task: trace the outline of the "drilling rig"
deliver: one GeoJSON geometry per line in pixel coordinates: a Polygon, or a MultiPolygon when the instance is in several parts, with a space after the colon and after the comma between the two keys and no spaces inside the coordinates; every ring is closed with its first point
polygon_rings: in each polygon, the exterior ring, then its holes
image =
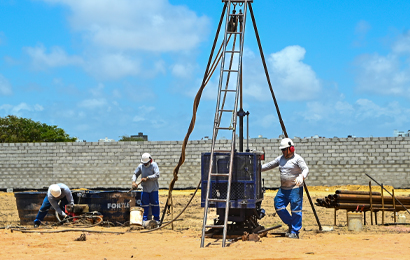
{"type": "MultiPolygon", "coordinates": [[[[275,103],[278,115],[282,128],[287,136],[273,92],[258,33],[252,7],[253,0],[222,0],[224,5],[211,54],[212,58],[216,40],[223,24],[224,28],[223,42],[215,60],[220,60],[219,80],[216,110],[214,120],[211,152],[201,153],[201,205],[204,209],[201,244],[203,248],[205,237],[222,236],[222,246],[225,246],[227,235],[241,235],[245,232],[255,233],[265,228],[257,222],[266,214],[261,207],[264,192],[263,181],[261,177],[261,162],[264,158],[264,151],[250,151],[248,144],[245,152],[243,145],[244,136],[243,125],[245,115],[247,119],[247,126],[249,134],[249,112],[245,112],[243,108],[242,73],[242,64],[245,34],[245,26],[248,13],[251,15],[252,21],[268,83],[275,103]],[[217,149],[217,137],[220,132],[228,133],[232,135],[229,148],[224,150],[217,149]],[[209,216],[212,208],[216,213],[217,217],[211,220],[209,216]],[[239,131],[238,140],[236,133],[237,127],[239,131]]],[[[209,62],[205,76],[217,67],[209,68],[209,62]]]]}

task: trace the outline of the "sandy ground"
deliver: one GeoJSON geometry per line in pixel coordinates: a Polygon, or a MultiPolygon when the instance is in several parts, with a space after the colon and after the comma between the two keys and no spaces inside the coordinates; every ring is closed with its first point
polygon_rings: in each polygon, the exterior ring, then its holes
{"type": "MultiPolygon", "coordinates": [[[[14,195],[10,193],[0,193],[0,228],[0,246],[0,259],[99,259],[103,260],[120,259],[256,259],[264,260],[271,259],[410,259],[410,225],[391,225],[387,226],[379,225],[366,225],[361,232],[348,231],[345,211],[339,210],[336,215],[338,221],[334,227],[334,210],[315,206],[322,226],[335,228],[329,232],[318,232],[318,227],[306,195],[304,199],[303,226],[299,240],[291,239],[275,235],[274,233],[286,231],[284,227],[270,231],[266,237],[262,237],[259,242],[236,240],[228,240],[227,247],[221,248],[221,240],[210,238],[205,239],[205,248],[200,248],[200,237],[203,214],[203,210],[200,206],[200,194],[196,195],[192,203],[181,216],[179,221],[174,222],[173,231],[170,225],[160,230],[148,233],[142,233],[129,227],[110,227],[77,228],[70,226],[37,230],[33,233],[25,233],[7,228],[11,225],[19,225],[19,220],[14,195]],[[76,241],[83,233],[86,237],[86,241],[76,241]],[[45,233],[51,231],[61,231],[57,233],[45,233]],[[98,233],[96,231],[117,233],[98,233]]],[[[275,213],[272,204],[276,191],[266,191],[263,206],[267,214],[259,223],[267,228],[274,226],[282,223],[275,213]]],[[[367,187],[355,186],[338,187],[310,187],[309,191],[313,200],[334,193],[336,189],[364,190],[367,187]]],[[[178,214],[192,196],[193,191],[173,191],[173,198],[175,206],[174,217],[178,214]]],[[[162,207],[166,201],[167,191],[160,191],[160,198],[162,207]]],[[[385,213],[385,223],[393,223],[392,213],[385,213]]],[[[410,190],[396,190],[396,195],[409,196],[410,190]]],[[[169,221],[172,217],[168,215],[164,221],[169,221]]],[[[378,223],[381,224],[381,213],[378,217],[378,223]]],[[[406,212],[407,222],[410,222],[410,217],[406,212]]],[[[370,214],[366,214],[368,223],[370,214]]]]}

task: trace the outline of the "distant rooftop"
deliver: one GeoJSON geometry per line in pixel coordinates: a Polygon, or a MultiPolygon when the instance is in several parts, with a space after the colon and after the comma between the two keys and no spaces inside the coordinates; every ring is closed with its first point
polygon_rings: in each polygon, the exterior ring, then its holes
{"type": "Polygon", "coordinates": [[[395,130],[393,132],[393,136],[396,137],[410,137],[410,130],[407,131],[407,132],[395,130]]]}
{"type": "Polygon", "coordinates": [[[115,142],[115,140],[114,139],[110,139],[107,137],[104,138],[106,139],[99,139],[99,142],[115,142]]]}

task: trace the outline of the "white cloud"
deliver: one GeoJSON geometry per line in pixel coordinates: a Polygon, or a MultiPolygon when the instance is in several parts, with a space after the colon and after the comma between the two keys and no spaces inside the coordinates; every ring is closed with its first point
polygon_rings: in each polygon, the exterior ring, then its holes
{"type": "Polygon", "coordinates": [[[36,111],[43,111],[44,109],[44,107],[38,104],[34,105],[33,109],[36,111]]]}
{"type": "Polygon", "coordinates": [[[7,114],[17,115],[17,116],[21,115],[21,112],[26,111],[35,111],[39,112],[44,110],[44,107],[38,104],[32,105],[28,105],[27,103],[23,102],[15,106],[8,104],[4,104],[0,106],[0,110],[4,110],[7,114]]]}
{"type": "MultiPolygon", "coordinates": [[[[309,100],[317,97],[322,88],[321,83],[313,69],[308,65],[303,62],[306,51],[302,46],[289,46],[280,51],[269,55],[267,59],[267,64],[269,71],[270,80],[276,97],[282,100],[292,101],[309,100]]],[[[267,100],[272,99],[264,70],[262,64],[260,56],[252,54],[248,49],[244,58],[244,89],[245,95],[254,97],[259,100],[267,100]]]]}
{"type": "Polygon", "coordinates": [[[307,102],[306,109],[301,112],[303,119],[311,123],[322,123],[326,122],[329,126],[341,126],[346,127],[360,124],[364,122],[377,122],[378,125],[388,125],[391,127],[395,127],[402,126],[410,122],[410,120],[407,115],[410,113],[410,109],[403,107],[402,108],[398,102],[391,102],[383,106],[381,106],[368,99],[359,99],[351,104],[349,102],[341,100],[334,102],[335,101],[319,102],[307,102]]]}
{"type": "Polygon", "coordinates": [[[160,119],[155,119],[154,121],[153,119],[151,123],[154,128],[158,129],[165,128],[167,125],[168,124],[166,120],[160,119]]]}
{"type": "MultiPolygon", "coordinates": [[[[140,106],[138,109],[138,111],[139,115],[134,116],[133,120],[131,121],[136,122],[138,122],[145,121],[148,116],[149,118],[152,113],[151,112],[155,110],[155,107],[151,106],[140,106]]],[[[156,124],[156,120],[150,120],[150,123],[155,124],[156,124]]]]}
{"type": "Polygon", "coordinates": [[[2,75],[0,73],[0,95],[11,95],[12,93],[12,88],[10,84],[6,78],[2,75]]]}
{"type": "Polygon", "coordinates": [[[354,114],[354,106],[349,103],[345,101],[337,101],[334,106],[335,110],[338,114],[342,114],[348,116],[350,116],[354,114]]]}
{"type": "Polygon", "coordinates": [[[365,39],[368,32],[371,28],[371,27],[370,23],[364,20],[360,20],[356,25],[354,32],[357,37],[353,42],[353,46],[356,47],[361,47],[365,45],[366,45],[365,39]]]}
{"type": "MultiPolygon", "coordinates": [[[[299,46],[289,46],[278,52],[269,55],[267,66],[269,70],[270,79],[276,98],[281,100],[292,101],[309,100],[317,98],[322,89],[321,81],[317,78],[316,74],[310,66],[302,62],[306,53],[305,49],[299,46]]],[[[244,96],[253,98],[259,101],[263,101],[272,100],[271,95],[264,70],[262,64],[260,56],[254,54],[250,49],[244,49],[243,74],[243,86],[244,96]]],[[[202,94],[202,98],[216,101],[219,77],[219,66],[208,83],[202,94]]],[[[235,87],[237,81],[236,74],[232,74],[230,79],[231,89],[235,87]]],[[[188,89],[185,93],[190,96],[195,96],[197,89],[188,89]]],[[[196,84],[199,88],[203,79],[197,79],[196,84]]],[[[226,82],[226,77],[223,81],[226,82]]]]}
{"type": "Polygon", "coordinates": [[[356,58],[355,63],[357,69],[356,72],[356,77],[357,89],[364,92],[373,93],[381,95],[404,96],[410,98],[410,62],[409,58],[410,50],[410,31],[405,34],[400,36],[393,45],[390,53],[384,56],[376,53],[374,54],[365,54],[356,58]]]}
{"type": "Polygon", "coordinates": [[[42,70],[48,67],[58,67],[72,65],[79,65],[83,64],[82,58],[78,56],[70,56],[60,47],[56,46],[51,48],[50,52],[46,54],[46,48],[41,45],[36,47],[23,47],[24,51],[30,56],[32,60],[32,64],[33,68],[38,70],[42,70]]]}
{"type": "Polygon", "coordinates": [[[275,53],[270,56],[269,61],[272,67],[270,68],[273,81],[279,89],[283,88],[287,94],[281,97],[290,100],[305,100],[313,98],[320,92],[321,88],[320,82],[317,78],[315,73],[310,66],[302,62],[307,51],[303,47],[297,46],[288,46],[279,52],[275,53]]]}
{"type": "Polygon", "coordinates": [[[130,75],[137,75],[140,71],[140,63],[138,60],[126,55],[120,54],[104,54],[97,58],[98,59],[93,60],[87,64],[86,69],[96,76],[104,78],[119,78],[130,75]]]}
{"type": "Polygon", "coordinates": [[[399,108],[398,103],[396,102],[389,103],[386,107],[382,107],[376,104],[372,101],[367,99],[358,99],[355,103],[356,110],[355,117],[356,118],[361,121],[369,118],[372,119],[379,118],[383,116],[388,116],[395,117],[397,112],[398,112],[397,109],[401,110],[403,109],[399,108]]]}
{"type": "Polygon", "coordinates": [[[84,38],[91,41],[94,45],[115,50],[139,50],[160,52],[177,51],[185,50],[195,48],[199,43],[205,39],[210,23],[209,18],[204,16],[200,17],[186,7],[172,5],[166,0],[135,1],[133,0],[112,1],[108,0],[85,0],[81,1],[61,0],[43,0],[46,2],[63,4],[68,6],[71,10],[71,14],[69,18],[70,23],[73,29],[83,34],[84,38]]]}
{"type": "Polygon", "coordinates": [[[114,98],[118,98],[118,99],[122,98],[121,92],[117,89],[114,89],[112,92],[112,97],[114,98]]]}
{"type": "Polygon", "coordinates": [[[146,114],[151,112],[155,110],[155,107],[151,106],[140,106],[139,109],[142,113],[146,114]]]}
{"type": "Polygon", "coordinates": [[[400,54],[410,54],[410,31],[408,31],[402,35],[400,35],[396,42],[393,44],[392,49],[393,53],[400,54]]]}
{"type": "Polygon", "coordinates": [[[13,107],[12,105],[8,104],[4,104],[0,106],[0,110],[2,110],[6,111],[7,114],[9,110],[10,111],[13,107]]]}
{"type": "Polygon", "coordinates": [[[105,87],[104,84],[100,83],[94,88],[92,88],[88,91],[92,94],[93,97],[99,97],[103,96],[104,92],[103,92],[105,87]]]}
{"type": "Polygon", "coordinates": [[[371,28],[371,27],[370,23],[364,20],[360,20],[356,25],[355,30],[355,34],[359,35],[363,35],[367,33],[371,28]]]}
{"type": "Polygon", "coordinates": [[[88,99],[81,101],[78,105],[79,107],[83,107],[89,109],[93,109],[105,107],[107,105],[107,101],[103,98],[99,98],[101,99],[88,99]]]}
{"type": "Polygon", "coordinates": [[[276,115],[272,114],[267,114],[262,117],[261,120],[257,121],[256,124],[257,125],[262,127],[265,128],[271,127],[272,125],[277,123],[278,121],[278,117],[276,115]]]}
{"type": "Polygon", "coordinates": [[[24,48],[32,60],[33,67],[40,70],[49,67],[76,65],[80,66],[93,76],[99,79],[116,79],[128,76],[156,77],[158,73],[165,74],[169,66],[160,54],[172,52],[179,52],[190,57],[189,53],[207,39],[210,26],[210,18],[198,15],[185,6],[171,5],[168,0],[153,0],[147,1],[121,0],[113,2],[108,0],[86,0],[80,1],[58,0],[42,0],[46,3],[64,5],[69,11],[68,20],[72,31],[82,38],[83,48],[83,57],[67,55],[61,47],[54,47],[48,54],[43,46],[24,48]]]}
{"type": "Polygon", "coordinates": [[[174,76],[181,78],[188,78],[192,75],[194,67],[190,64],[182,64],[178,63],[180,64],[175,64],[171,67],[171,71],[174,76]]]}
{"type": "Polygon", "coordinates": [[[138,116],[138,115],[134,117],[132,121],[134,122],[138,122],[143,121],[146,119],[142,116],[138,116]]]}

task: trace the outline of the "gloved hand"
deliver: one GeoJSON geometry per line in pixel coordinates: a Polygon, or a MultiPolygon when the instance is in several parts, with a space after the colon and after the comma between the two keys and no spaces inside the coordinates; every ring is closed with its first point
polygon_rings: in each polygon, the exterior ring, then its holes
{"type": "Polygon", "coordinates": [[[298,186],[300,186],[303,182],[304,179],[303,174],[300,174],[295,180],[295,184],[298,186]]]}
{"type": "Polygon", "coordinates": [[[62,218],[61,222],[64,223],[68,222],[69,215],[65,214],[61,216],[63,217],[62,218]]]}

